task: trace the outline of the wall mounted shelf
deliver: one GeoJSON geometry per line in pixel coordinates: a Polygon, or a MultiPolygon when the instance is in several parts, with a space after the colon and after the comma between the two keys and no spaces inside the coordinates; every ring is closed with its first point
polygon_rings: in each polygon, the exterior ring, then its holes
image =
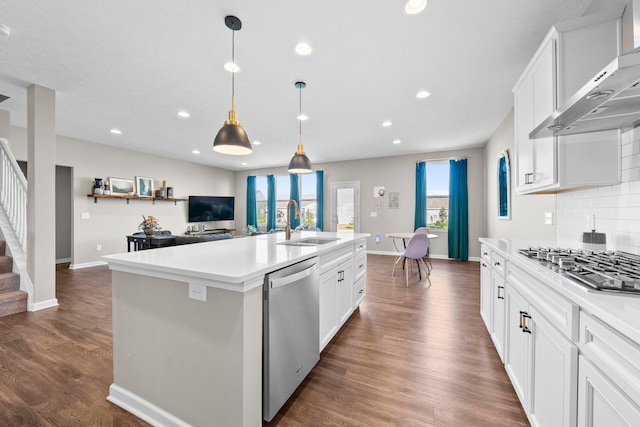
{"type": "Polygon", "coordinates": [[[87,194],[87,197],[93,198],[96,204],[98,199],[125,199],[128,205],[130,200],[140,200],[151,201],[154,205],[156,201],[169,202],[173,202],[176,206],[178,201],[186,201],[189,199],[183,198],[173,198],[169,199],[167,198],[145,197],[126,195],[109,195],[91,194],[87,194]]]}

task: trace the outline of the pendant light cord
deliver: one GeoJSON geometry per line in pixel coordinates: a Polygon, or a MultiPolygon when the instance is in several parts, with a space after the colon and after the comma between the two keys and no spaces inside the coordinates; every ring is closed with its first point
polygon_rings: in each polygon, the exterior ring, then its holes
{"type": "Polygon", "coordinates": [[[301,98],[302,86],[300,86],[299,89],[299,118],[298,116],[299,122],[299,143],[302,144],[302,122],[301,115],[302,117],[301,106],[302,103],[301,98]]]}
{"type": "Polygon", "coordinates": [[[232,29],[232,110],[235,110],[234,102],[235,94],[235,74],[236,70],[235,57],[235,29],[232,29]]]}

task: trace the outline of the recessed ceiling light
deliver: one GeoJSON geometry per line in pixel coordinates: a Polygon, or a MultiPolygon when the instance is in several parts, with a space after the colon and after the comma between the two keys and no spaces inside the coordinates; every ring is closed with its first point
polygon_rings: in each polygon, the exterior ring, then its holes
{"type": "Polygon", "coordinates": [[[308,120],[308,116],[307,116],[304,114],[299,114],[301,115],[297,116],[297,119],[301,121],[305,121],[308,120]]]}
{"type": "Polygon", "coordinates": [[[392,126],[392,122],[390,121],[384,121],[382,124],[383,127],[388,127],[392,126]]]}
{"type": "Polygon", "coordinates": [[[190,116],[190,114],[188,112],[184,111],[180,111],[176,114],[180,117],[185,118],[189,118],[190,116]]]}
{"type": "Polygon", "coordinates": [[[109,131],[113,134],[119,135],[122,134],[122,131],[118,129],[114,129],[116,128],[112,129],[109,131]]]}
{"type": "Polygon", "coordinates": [[[423,11],[427,5],[427,0],[408,0],[406,4],[404,9],[405,13],[412,15],[418,14],[419,13],[423,11]]]}
{"type": "Polygon", "coordinates": [[[416,96],[418,99],[422,99],[426,98],[430,96],[430,92],[424,90],[417,92],[416,96]]]}
{"type": "Polygon", "coordinates": [[[241,165],[242,166],[247,166],[247,163],[246,162],[242,162],[241,165]]]}
{"type": "Polygon", "coordinates": [[[240,70],[239,66],[236,64],[232,62],[228,62],[224,64],[225,71],[226,70],[230,72],[239,72],[240,70]]]}
{"type": "Polygon", "coordinates": [[[256,145],[261,145],[261,141],[253,141],[253,144],[256,145]]]}
{"type": "Polygon", "coordinates": [[[303,42],[296,44],[295,49],[296,53],[297,53],[304,56],[309,55],[312,51],[312,49],[310,45],[304,42],[303,42]]]}
{"type": "Polygon", "coordinates": [[[200,154],[200,151],[197,149],[195,149],[191,151],[193,152],[191,153],[196,154],[200,154]]]}
{"type": "Polygon", "coordinates": [[[393,140],[392,143],[397,145],[398,144],[402,143],[401,142],[401,140],[397,139],[395,140],[393,140]]]}
{"type": "Polygon", "coordinates": [[[1,24],[0,25],[0,36],[9,36],[10,34],[10,28],[5,25],[1,24]]]}

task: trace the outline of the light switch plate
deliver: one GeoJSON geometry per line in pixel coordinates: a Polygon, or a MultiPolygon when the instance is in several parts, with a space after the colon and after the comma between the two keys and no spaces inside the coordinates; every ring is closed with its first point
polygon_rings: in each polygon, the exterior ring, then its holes
{"type": "Polygon", "coordinates": [[[81,215],[81,219],[89,219],[90,217],[90,216],[89,212],[82,212],[81,215]]]}
{"type": "Polygon", "coordinates": [[[553,216],[552,212],[545,212],[545,225],[553,225],[553,216]]]}
{"type": "Polygon", "coordinates": [[[206,286],[202,285],[193,284],[189,283],[189,298],[192,299],[201,301],[206,302],[206,286]]]}

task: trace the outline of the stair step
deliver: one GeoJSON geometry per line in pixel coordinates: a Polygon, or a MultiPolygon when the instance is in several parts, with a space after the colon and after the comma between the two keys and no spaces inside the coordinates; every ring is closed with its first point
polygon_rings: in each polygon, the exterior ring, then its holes
{"type": "Polygon", "coordinates": [[[5,273],[12,272],[13,268],[13,258],[9,256],[0,256],[0,273],[5,273]]]}
{"type": "Polygon", "coordinates": [[[0,317],[18,313],[26,311],[27,307],[27,293],[22,291],[13,291],[9,292],[0,293],[0,317]]]}
{"type": "Polygon", "coordinates": [[[0,293],[5,292],[16,291],[20,289],[20,275],[16,273],[11,272],[9,273],[0,273],[0,293]]]}

